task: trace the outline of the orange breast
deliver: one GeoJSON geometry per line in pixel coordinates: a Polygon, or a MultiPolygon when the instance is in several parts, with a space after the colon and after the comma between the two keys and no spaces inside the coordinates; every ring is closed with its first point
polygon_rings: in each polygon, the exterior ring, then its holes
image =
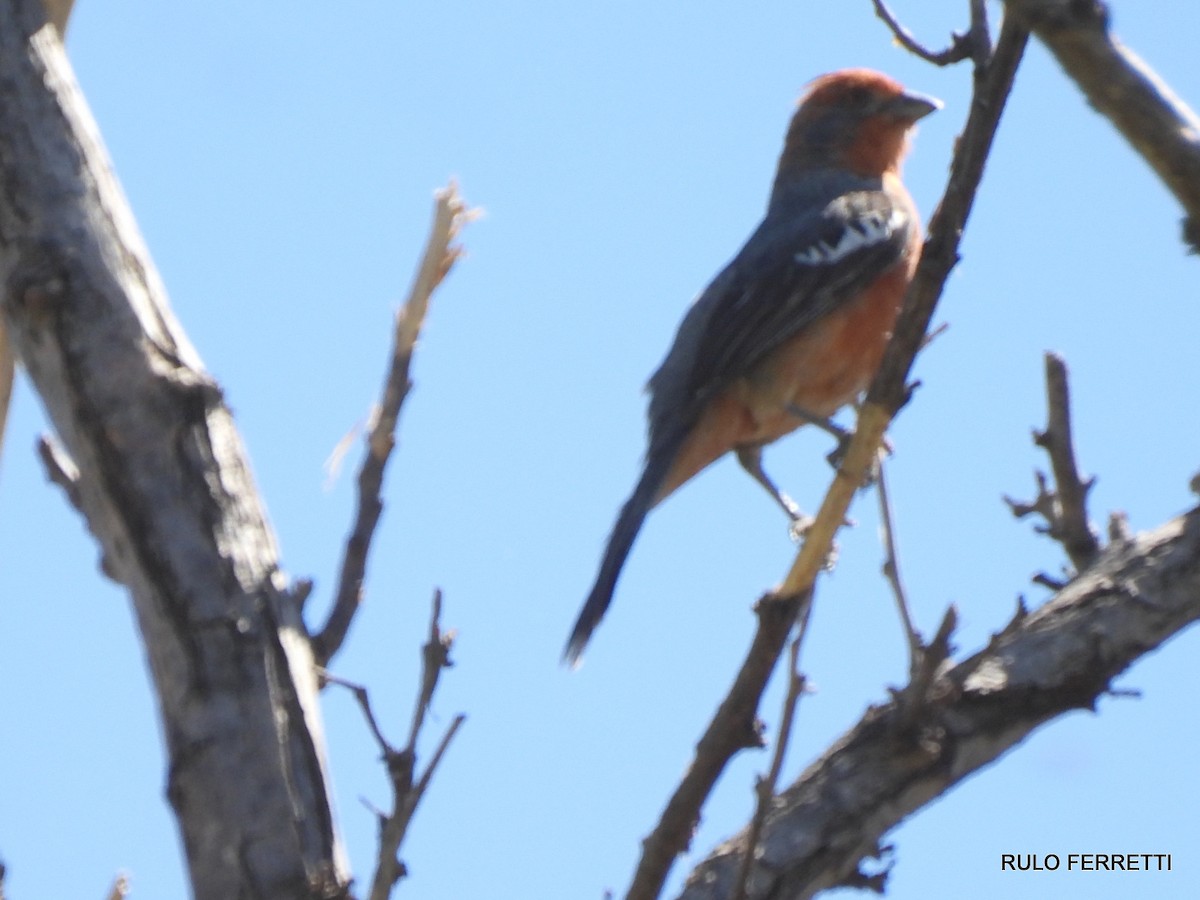
{"type": "Polygon", "coordinates": [[[779,346],[750,373],[734,382],[713,399],[686,440],[655,500],[659,502],[692,477],[731,449],[771,443],[805,423],[787,410],[792,405],[827,418],[866,389],[877,370],[916,263],[917,253],[912,253],[856,299],[833,312],[779,346]]]}

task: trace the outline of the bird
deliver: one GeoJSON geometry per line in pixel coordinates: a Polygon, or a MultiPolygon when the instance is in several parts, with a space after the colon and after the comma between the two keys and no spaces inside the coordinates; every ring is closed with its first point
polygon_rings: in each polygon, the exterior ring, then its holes
{"type": "Polygon", "coordinates": [[[805,523],[799,507],[778,488],[762,468],[762,448],[807,423],[844,435],[829,419],[864,391],[877,370],[920,255],[923,234],[915,204],[901,180],[900,171],[914,124],[942,106],[940,100],[909,90],[884,73],[858,68],[835,71],[810,81],[789,123],[764,217],[741,249],[702,291],[685,314],[666,357],[648,381],[648,445],[641,477],[620,511],[604,552],[596,579],[565,646],[563,661],[577,668],[588,640],[610,605],[622,567],[650,510],[716,460],[732,450],[745,470],[764,487],[798,528],[805,523]]]}

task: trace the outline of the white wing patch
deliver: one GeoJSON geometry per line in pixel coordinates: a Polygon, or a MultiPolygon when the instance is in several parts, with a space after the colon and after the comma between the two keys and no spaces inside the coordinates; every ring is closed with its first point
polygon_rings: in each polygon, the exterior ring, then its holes
{"type": "Polygon", "coordinates": [[[887,241],[903,225],[904,217],[900,209],[892,208],[886,218],[879,210],[868,213],[849,223],[835,244],[822,241],[794,254],[795,261],[805,265],[825,265],[835,263],[857,250],[887,241]]]}

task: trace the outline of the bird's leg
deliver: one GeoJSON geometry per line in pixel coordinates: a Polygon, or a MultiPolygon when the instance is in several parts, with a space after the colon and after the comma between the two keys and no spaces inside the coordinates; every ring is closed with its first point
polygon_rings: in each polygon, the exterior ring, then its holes
{"type": "Polygon", "coordinates": [[[786,408],[790,414],[818,427],[836,439],[838,445],[825,457],[830,465],[836,469],[844,456],[853,432],[837,424],[830,418],[817,415],[793,403],[789,403],[786,408]]]}
{"type": "Polygon", "coordinates": [[[766,473],[762,465],[762,448],[759,444],[736,448],[737,458],[741,466],[765,489],[784,511],[791,521],[790,534],[794,540],[801,538],[813,522],[812,518],[804,514],[797,504],[777,487],[766,473]]]}
{"type": "Polygon", "coordinates": [[[818,415],[794,403],[787,403],[786,408],[787,412],[796,417],[816,426],[840,441],[847,441],[852,433],[847,429],[839,425],[830,418],[818,415]]]}

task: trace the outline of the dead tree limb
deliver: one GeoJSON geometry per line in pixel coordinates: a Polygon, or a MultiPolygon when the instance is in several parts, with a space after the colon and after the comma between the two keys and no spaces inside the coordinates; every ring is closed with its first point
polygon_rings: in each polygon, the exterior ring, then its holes
{"type": "Polygon", "coordinates": [[[178,819],[195,898],[213,900],[237,896],[330,898],[345,895],[348,876],[330,808],[317,688],[307,634],[279,567],[277,548],[229,410],[168,305],[166,294],[132,217],[56,32],[36,0],[0,0],[0,305],[8,335],[77,474],[75,498],[101,549],[104,570],[129,590],[153,678],[169,758],[168,797],[178,819]]]}
{"type": "Polygon", "coordinates": [[[1094,108],[1109,120],[1141,156],[1184,207],[1183,237],[1193,252],[1200,252],[1200,119],[1143,60],[1118,40],[1110,31],[1107,6],[1097,0],[1004,0],[1007,13],[1020,19],[1051,51],[1068,75],[1076,82],[1094,108]]]}
{"type": "MultiPolygon", "coordinates": [[[[1077,709],[1092,709],[1122,671],[1200,617],[1200,508],[1128,542],[1110,544],[1094,565],[1044,606],[1027,615],[1023,611],[980,652],[936,676],[916,717],[909,720],[899,699],[874,708],[781,794],[766,821],[748,894],[750,900],[803,900],[832,887],[863,884],[862,861],[878,854],[881,840],[889,830],[974,772],[990,764],[1052,718],[1077,709]]],[[[732,895],[745,840],[744,833],[721,846],[694,870],[678,900],[722,900],[732,895]]]]}
{"type": "Polygon", "coordinates": [[[407,299],[396,315],[387,371],[379,402],[373,414],[366,440],[366,453],[359,470],[356,513],[344,550],[333,605],[325,623],[312,641],[318,665],[327,666],[344,641],[361,601],[369,554],[376,528],[383,511],[382,485],[387,466],[396,443],[396,431],[402,406],[411,388],[410,372],[412,360],[432,295],[462,253],[454,241],[471,214],[458,194],[456,186],[452,184],[436,194],[433,224],[407,299]]]}

